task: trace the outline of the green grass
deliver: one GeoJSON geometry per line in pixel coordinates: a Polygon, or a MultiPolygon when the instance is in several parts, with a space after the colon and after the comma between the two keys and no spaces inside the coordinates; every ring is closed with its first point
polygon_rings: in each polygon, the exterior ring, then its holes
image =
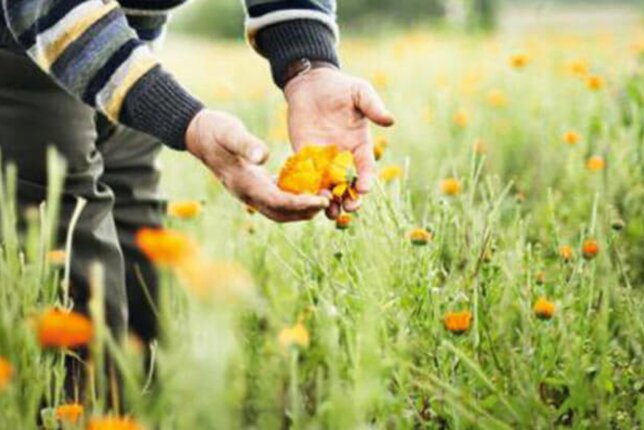
{"type": "MultiPolygon", "coordinates": [[[[254,278],[255,290],[251,297],[202,300],[166,271],[159,310],[166,337],[153,349],[158,372],[152,385],[141,369],[143,357],[130,345],[121,348],[106,340],[124,374],[125,393],[133,416],[152,428],[421,428],[640,428],[644,418],[642,372],[644,248],[644,115],[641,67],[633,46],[644,37],[635,20],[598,28],[552,31],[507,32],[488,40],[420,31],[373,40],[344,40],[346,70],[382,81],[381,93],[399,120],[394,130],[374,132],[390,141],[380,165],[402,165],[405,175],[391,184],[379,183],[348,230],[343,233],[322,217],[310,223],[282,226],[250,214],[186,154],[164,154],[164,185],[172,199],[204,199],[204,212],[195,221],[168,220],[170,225],[199,240],[203,253],[214,261],[238,260],[254,278]],[[607,82],[601,92],[588,91],[584,80],[570,75],[565,65],[581,57],[607,82]],[[468,309],[474,316],[470,330],[458,337],[443,329],[444,313],[468,309]],[[308,347],[282,348],[278,333],[300,321],[311,336],[308,347]],[[413,227],[429,227],[434,236],[426,247],[411,246],[406,233],[413,227]],[[557,305],[552,320],[536,319],[532,305],[543,295],[557,305]],[[442,195],[439,184],[446,177],[460,178],[464,191],[454,198],[442,195]],[[591,262],[581,258],[581,242],[589,237],[598,240],[601,253],[591,262]],[[528,54],[531,64],[520,72],[508,66],[507,57],[518,51],[528,54]],[[504,108],[491,108],[486,100],[491,89],[503,91],[509,104],[504,108]],[[603,155],[607,167],[595,173],[584,166],[590,155],[603,155]],[[575,129],[583,138],[576,147],[563,143],[561,135],[575,129]],[[468,112],[467,128],[456,127],[451,120],[457,111],[468,112]],[[573,261],[563,262],[557,251],[564,244],[574,247],[573,261]],[[478,138],[485,142],[486,154],[475,154],[472,147],[478,138]],[[622,231],[612,228],[617,219],[626,223],[622,231]],[[545,283],[537,281],[537,272],[544,272],[545,283]]],[[[1,204],[4,245],[0,266],[0,353],[15,365],[14,379],[0,395],[0,428],[32,428],[41,406],[54,407],[60,403],[61,353],[40,352],[33,334],[32,315],[54,302],[59,280],[42,258],[53,219],[49,210],[42,225],[35,220],[22,249],[15,234],[15,208],[10,204],[15,171],[4,174],[1,204]]],[[[171,39],[163,56],[179,77],[213,106],[236,112],[273,147],[270,169],[276,172],[290,151],[283,134],[283,102],[265,74],[249,73],[265,66],[240,44],[211,45],[190,39],[171,39]]],[[[86,414],[101,414],[102,393],[88,403],[86,414]]]]}

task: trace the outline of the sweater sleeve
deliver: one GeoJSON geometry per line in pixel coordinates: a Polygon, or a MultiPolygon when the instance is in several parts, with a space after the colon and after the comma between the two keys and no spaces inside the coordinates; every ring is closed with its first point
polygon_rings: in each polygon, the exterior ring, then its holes
{"type": "Polygon", "coordinates": [[[288,66],[297,60],[304,58],[312,60],[329,62],[339,67],[339,62],[336,46],[339,39],[339,33],[336,21],[336,0],[245,0],[246,10],[246,28],[247,38],[256,51],[269,60],[274,81],[280,87],[284,87],[288,66]]]}
{"type": "Polygon", "coordinates": [[[202,107],[201,103],[180,86],[171,75],[162,68],[149,49],[129,26],[119,3],[114,0],[1,0],[8,26],[15,39],[34,62],[67,91],[104,114],[112,120],[157,137],[167,145],[176,149],[185,149],[185,133],[191,120],[202,107]]]}

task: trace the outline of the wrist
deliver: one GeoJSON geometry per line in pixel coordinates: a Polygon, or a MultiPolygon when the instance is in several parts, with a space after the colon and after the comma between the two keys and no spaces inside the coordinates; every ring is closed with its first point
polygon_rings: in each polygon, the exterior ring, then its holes
{"type": "Polygon", "coordinates": [[[318,69],[326,69],[339,70],[339,67],[335,64],[327,61],[311,60],[307,57],[303,57],[289,64],[286,69],[284,79],[283,78],[285,88],[291,81],[312,71],[318,69]]]}
{"type": "Polygon", "coordinates": [[[199,144],[200,140],[200,124],[205,113],[206,109],[204,108],[197,112],[191,120],[188,125],[185,135],[185,143],[187,151],[196,157],[201,159],[200,148],[199,144]]]}

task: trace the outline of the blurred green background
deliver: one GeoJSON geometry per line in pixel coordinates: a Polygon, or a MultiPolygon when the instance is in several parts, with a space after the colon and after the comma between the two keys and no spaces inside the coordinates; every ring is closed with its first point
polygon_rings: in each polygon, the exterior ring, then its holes
{"type": "MultiPolygon", "coordinates": [[[[499,14],[502,9],[520,6],[529,6],[539,10],[570,6],[591,8],[599,4],[617,6],[623,4],[644,6],[643,0],[463,0],[338,0],[338,15],[344,31],[359,33],[370,32],[376,30],[388,30],[396,27],[422,24],[441,25],[446,22],[457,22],[463,28],[474,31],[488,31],[493,29],[497,24],[499,14]]],[[[190,6],[183,8],[177,15],[172,25],[175,30],[191,34],[210,37],[243,38],[242,26],[244,18],[240,0],[193,0],[190,6]]]]}

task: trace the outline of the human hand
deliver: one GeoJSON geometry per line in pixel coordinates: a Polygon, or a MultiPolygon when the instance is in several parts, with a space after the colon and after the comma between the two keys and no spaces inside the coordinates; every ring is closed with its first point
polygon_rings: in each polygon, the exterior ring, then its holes
{"type": "MultiPolygon", "coordinates": [[[[387,110],[383,102],[374,89],[368,82],[348,76],[336,69],[323,67],[314,69],[299,75],[289,81],[284,90],[288,106],[288,129],[292,145],[296,152],[307,144],[316,144],[320,145],[333,144],[344,150],[349,150],[353,153],[358,173],[358,180],[355,186],[359,194],[366,194],[370,189],[375,179],[376,171],[372,140],[369,128],[369,120],[381,126],[390,126],[394,124],[394,118],[387,110]]],[[[361,202],[347,200],[343,202],[332,202],[326,211],[328,218],[336,218],[340,212],[340,204],[348,211],[356,211],[361,202]]]]}
{"type": "Polygon", "coordinates": [[[250,133],[239,119],[226,113],[204,109],[196,115],[190,124],[186,133],[186,144],[188,151],[203,162],[222,182],[227,189],[238,198],[271,219],[278,222],[291,222],[311,219],[320,211],[329,207],[329,199],[323,196],[295,195],[281,191],[268,173],[261,165],[267,160],[269,153],[268,149],[262,141],[250,133]]]}

